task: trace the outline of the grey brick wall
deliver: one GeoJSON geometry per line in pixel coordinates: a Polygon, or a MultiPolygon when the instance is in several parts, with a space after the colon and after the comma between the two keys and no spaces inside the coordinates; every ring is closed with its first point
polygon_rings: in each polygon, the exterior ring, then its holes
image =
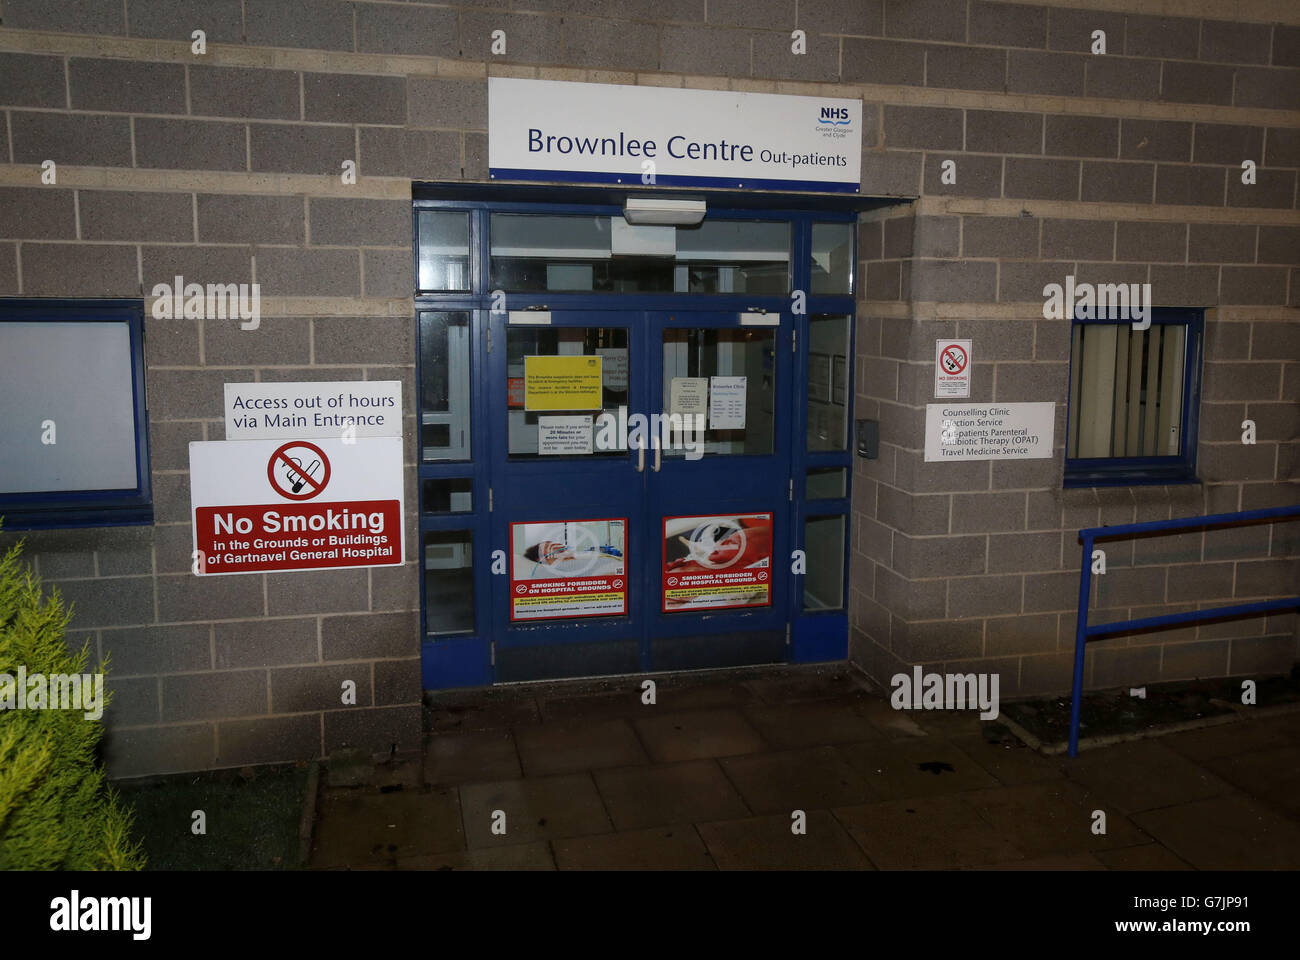
{"type": "MultiPolygon", "coordinates": [[[[851,576],[853,658],[879,678],[915,661],[1003,670],[1003,695],[1065,689],[1081,525],[1271,505],[1300,499],[1297,172],[1300,168],[1300,15],[1284,0],[1245,1],[1230,22],[1172,16],[1159,0],[1134,0],[1132,13],[980,0],[556,0],[428,5],[367,0],[4,0],[0,5],[0,296],[145,296],[158,281],[261,282],[264,322],[256,332],[213,321],[147,321],[147,355],[156,518],[153,527],[29,534],[37,572],[77,604],[70,639],[113,659],[109,769],[122,776],[320,756],[347,744],[383,753],[419,740],[418,583],[415,568],[196,580],[190,573],[188,442],[222,439],[221,383],[234,380],[403,379],[410,437],[414,435],[410,180],[486,180],[487,74],[855,96],[864,99],[863,193],[919,199],[862,221],[856,416],[882,419],[881,459],[856,461],[851,576]],[[1208,307],[1200,486],[1061,491],[1061,456],[1027,465],[923,463],[919,439],[935,336],[975,338],[974,399],[1064,399],[1070,343],[1062,326],[1041,319],[1041,286],[1067,274],[1152,283],[1157,302],[1208,307]],[[1242,450],[1236,425],[1249,416],[1259,424],[1259,444],[1242,450]],[[809,55],[790,54],[792,29],[807,31],[809,55]],[[339,684],[356,680],[358,705],[339,703],[339,684]],[[1094,29],[1107,31],[1107,55],[1089,54],[1094,29]],[[1257,184],[1240,184],[1241,160],[1257,162],[1257,184]],[[58,183],[41,185],[39,163],[58,163],[58,183]],[[491,31],[507,31],[507,53],[490,54],[491,31]],[[208,53],[192,54],[190,33],[206,30],[208,53]],[[957,161],[957,183],[942,183],[942,161],[957,161]],[[345,187],[338,174],[355,160],[359,182],[345,187]]],[[[1117,547],[1097,608],[1108,615],[1274,593],[1294,581],[1297,537],[1255,530],[1206,535],[1170,554],[1117,547]]],[[[1279,669],[1297,656],[1295,618],[1277,617],[1110,640],[1089,655],[1090,684],[1279,669]]],[[[406,502],[414,556],[414,492],[406,502]]]]}

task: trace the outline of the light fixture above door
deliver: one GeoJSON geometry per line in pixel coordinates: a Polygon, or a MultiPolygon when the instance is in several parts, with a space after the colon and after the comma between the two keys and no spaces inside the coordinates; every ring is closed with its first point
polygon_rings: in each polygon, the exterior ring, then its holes
{"type": "Polygon", "coordinates": [[[652,197],[628,197],[625,201],[623,213],[626,222],[633,225],[658,225],[691,226],[699,224],[704,218],[707,208],[705,200],[671,199],[652,197]]]}

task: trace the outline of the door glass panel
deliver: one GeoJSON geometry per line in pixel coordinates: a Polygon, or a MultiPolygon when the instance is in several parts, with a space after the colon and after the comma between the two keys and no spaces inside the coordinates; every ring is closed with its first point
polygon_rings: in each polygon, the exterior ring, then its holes
{"type": "Polygon", "coordinates": [[[814,294],[851,294],[853,277],[853,225],[848,223],[814,223],[811,232],[812,246],[811,285],[814,294]]]}
{"type": "Polygon", "coordinates": [[[443,634],[473,631],[474,627],[474,590],[473,577],[472,532],[468,530],[453,531],[431,531],[424,534],[424,562],[426,629],[428,634],[443,634]]]}
{"type": "Polygon", "coordinates": [[[846,495],[846,468],[840,467],[831,467],[827,468],[812,468],[807,470],[806,475],[805,495],[808,500],[841,498],[846,495]]]}
{"type": "Polygon", "coordinates": [[[676,328],[663,331],[663,414],[657,440],[663,447],[663,456],[685,456],[694,460],[703,455],[770,455],[774,451],[776,330],[769,328],[676,328]],[[705,426],[702,445],[696,427],[705,426]]]}
{"type": "Polygon", "coordinates": [[[510,291],[553,291],[627,293],[739,293],[787,295],[789,291],[791,226],[784,222],[707,220],[693,227],[629,227],[621,216],[493,214],[490,219],[490,287],[510,291]]]}
{"type": "Polygon", "coordinates": [[[849,320],[847,316],[820,316],[810,316],[809,327],[808,374],[807,451],[846,450],[848,436],[849,320]]]}
{"type": "Polygon", "coordinates": [[[468,212],[445,212],[425,210],[418,214],[419,263],[418,284],[420,291],[466,291],[470,289],[468,212]]]}
{"type": "Polygon", "coordinates": [[[469,478],[451,478],[449,479],[425,479],[422,484],[423,490],[422,509],[424,513],[467,513],[473,510],[472,496],[473,480],[469,478]]]}
{"type": "Polygon", "coordinates": [[[841,609],[843,605],[844,566],[845,562],[844,545],[845,518],[841,516],[808,517],[805,522],[804,539],[808,570],[804,578],[804,609],[809,610],[828,610],[841,609]]]}
{"type": "Polygon", "coordinates": [[[470,314],[466,312],[445,312],[423,311],[419,313],[420,387],[420,404],[422,457],[424,461],[470,459],[470,314]]]}
{"type": "MultiPolygon", "coordinates": [[[[507,385],[508,454],[513,457],[562,456],[622,456],[627,447],[621,428],[629,418],[629,364],[628,333],[626,328],[509,326],[507,330],[507,385]],[[585,402],[568,409],[547,402],[545,411],[530,411],[526,407],[539,405],[535,394],[530,398],[526,376],[529,357],[601,357],[601,385],[598,408],[585,402]],[[590,440],[590,453],[586,452],[585,441],[590,440]]],[[[534,372],[547,370],[533,363],[534,372]]]]}

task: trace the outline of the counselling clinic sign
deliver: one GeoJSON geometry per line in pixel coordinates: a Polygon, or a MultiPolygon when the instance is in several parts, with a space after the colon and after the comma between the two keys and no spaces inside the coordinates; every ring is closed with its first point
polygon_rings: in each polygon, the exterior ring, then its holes
{"type": "Polygon", "coordinates": [[[862,125],[860,100],[641,86],[582,83],[491,77],[489,83],[489,171],[492,179],[642,185],[675,185],[855,193],[859,191],[862,125]]]}

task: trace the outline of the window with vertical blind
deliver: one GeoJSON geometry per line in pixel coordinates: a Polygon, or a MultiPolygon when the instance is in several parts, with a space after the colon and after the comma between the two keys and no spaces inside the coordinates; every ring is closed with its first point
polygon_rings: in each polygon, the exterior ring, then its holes
{"type": "Polygon", "coordinates": [[[1069,487],[1194,481],[1203,313],[1196,310],[1151,308],[1151,325],[1145,330],[1134,329],[1130,321],[1076,320],[1072,326],[1070,392],[1066,449],[1065,482],[1069,487]]]}

